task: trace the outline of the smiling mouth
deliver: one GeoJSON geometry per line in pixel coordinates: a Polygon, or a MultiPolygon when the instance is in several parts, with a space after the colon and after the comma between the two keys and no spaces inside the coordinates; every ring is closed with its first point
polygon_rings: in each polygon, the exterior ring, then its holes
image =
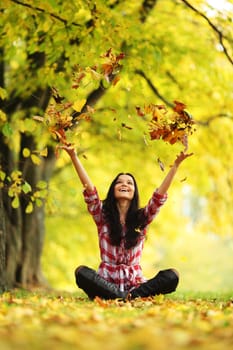
{"type": "Polygon", "coordinates": [[[124,189],[120,189],[119,192],[130,192],[128,190],[124,189]]]}

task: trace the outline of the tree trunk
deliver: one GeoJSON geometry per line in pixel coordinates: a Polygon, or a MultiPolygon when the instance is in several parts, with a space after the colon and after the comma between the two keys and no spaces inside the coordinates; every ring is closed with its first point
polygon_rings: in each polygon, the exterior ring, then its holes
{"type": "MultiPolygon", "coordinates": [[[[10,289],[16,287],[22,287],[26,288],[34,286],[41,286],[47,284],[41,272],[41,258],[43,247],[45,231],[44,225],[45,217],[45,208],[43,204],[41,207],[34,206],[33,212],[29,214],[25,214],[25,209],[28,203],[28,198],[23,196],[20,199],[20,207],[16,209],[12,208],[11,199],[8,195],[8,188],[4,187],[0,193],[0,213],[1,217],[0,228],[0,290],[10,289]]],[[[48,157],[42,160],[41,164],[37,166],[33,164],[30,158],[24,160],[22,169],[23,178],[35,189],[38,181],[49,181],[53,170],[55,161],[54,152],[50,151],[48,157]]],[[[12,160],[12,155],[10,150],[0,142],[2,152],[2,147],[5,147],[3,154],[5,155],[0,162],[2,170],[10,174],[14,167],[12,160]]],[[[27,139],[27,145],[34,139],[27,139]]]]}
{"type": "Polygon", "coordinates": [[[2,191],[0,188],[0,292],[4,291],[6,288],[6,277],[5,273],[6,265],[6,230],[4,217],[4,213],[2,195],[2,191]]]}
{"type": "MultiPolygon", "coordinates": [[[[21,263],[18,267],[18,272],[17,277],[19,282],[24,286],[34,286],[43,285],[46,283],[41,270],[41,257],[43,249],[45,230],[45,209],[44,205],[40,207],[34,206],[34,211],[30,214],[25,214],[25,207],[28,205],[27,201],[23,198],[21,202],[22,214],[22,252],[21,263]]],[[[49,150],[48,158],[42,159],[41,165],[35,166],[29,158],[24,163],[24,167],[22,170],[24,179],[34,188],[35,188],[38,181],[44,181],[49,182],[54,166],[55,161],[54,150],[49,150]]],[[[33,138],[28,141],[32,143],[34,142],[33,138]]]]}

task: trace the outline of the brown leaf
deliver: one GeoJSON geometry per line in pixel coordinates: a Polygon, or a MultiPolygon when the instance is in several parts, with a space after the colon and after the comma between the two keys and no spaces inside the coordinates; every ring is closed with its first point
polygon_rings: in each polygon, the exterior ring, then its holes
{"type": "Polygon", "coordinates": [[[159,165],[161,170],[164,171],[165,169],[163,162],[159,159],[161,158],[158,158],[157,161],[159,165]]]}
{"type": "Polygon", "coordinates": [[[130,130],[134,129],[133,128],[129,126],[124,123],[121,123],[121,126],[130,130]]]}

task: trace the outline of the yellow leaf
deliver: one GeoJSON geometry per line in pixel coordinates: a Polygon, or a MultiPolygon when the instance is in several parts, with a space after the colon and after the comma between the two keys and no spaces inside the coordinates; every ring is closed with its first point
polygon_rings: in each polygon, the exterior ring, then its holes
{"type": "Polygon", "coordinates": [[[84,99],[76,101],[73,105],[73,109],[78,112],[80,112],[85,104],[86,103],[86,99],[84,99]]]}
{"type": "Polygon", "coordinates": [[[41,160],[37,155],[33,154],[31,154],[31,159],[34,164],[39,165],[40,165],[41,161],[41,160]]]}
{"type": "Polygon", "coordinates": [[[39,121],[40,122],[44,122],[44,118],[40,116],[33,116],[33,120],[39,121]]]}
{"type": "Polygon", "coordinates": [[[25,210],[26,213],[28,214],[32,213],[33,209],[33,205],[31,201],[27,206],[25,210]]]}
{"type": "Polygon", "coordinates": [[[0,121],[2,122],[6,122],[7,120],[6,114],[1,110],[0,111],[0,121]]]}
{"type": "Polygon", "coordinates": [[[41,189],[45,189],[47,186],[47,182],[46,181],[42,181],[42,180],[38,182],[36,186],[37,188],[41,189]]]}
{"type": "Polygon", "coordinates": [[[3,100],[7,98],[7,90],[6,90],[1,87],[0,88],[0,98],[3,100]]]}
{"type": "Polygon", "coordinates": [[[5,172],[4,172],[0,170],[0,180],[4,181],[6,176],[5,172]]]}
{"type": "Polygon", "coordinates": [[[28,158],[29,157],[31,153],[29,149],[28,148],[24,148],[22,154],[23,152],[23,156],[26,158],[28,158]]]}
{"type": "Polygon", "coordinates": [[[47,157],[48,153],[48,151],[47,147],[41,151],[40,152],[40,156],[47,157]]]}
{"type": "Polygon", "coordinates": [[[43,203],[41,199],[36,199],[35,202],[36,200],[36,204],[39,208],[40,207],[44,204],[43,203]]]}
{"type": "Polygon", "coordinates": [[[16,198],[15,196],[11,203],[12,207],[16,209],[17,208],[19,207],[19,199],[17,195],[16,198]]]}

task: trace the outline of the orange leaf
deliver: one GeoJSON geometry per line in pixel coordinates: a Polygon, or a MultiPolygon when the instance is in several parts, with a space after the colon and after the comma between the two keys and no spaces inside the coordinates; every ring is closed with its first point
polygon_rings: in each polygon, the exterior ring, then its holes
{"type": "Polygon", "coordinates": [[[178,101],[174,101],[175,105],[173,108],[174,111],[179,113],[183,111],[186,107],[187,106],[183,103],[178,101]]]}
{"type": "Polygon", "coordinates": [[[139,106],[136,106],[136,109],[138,116],[144,116],[145,114],[139,106]]]}
{"type": "Polygon", "coordinates": [[[114,87],[120,79],[120,78],[121,77],[117,76],[113,79],[112,83],[114,87]]]}
{"type": "Polygon", "coordinates": [[[112,64],[104,63],[106,64],[102,64],[102,69],[104,73],[105,76],[107,76],[111,75],[112,71],[113,73],[113,68],[112,64]]]}

